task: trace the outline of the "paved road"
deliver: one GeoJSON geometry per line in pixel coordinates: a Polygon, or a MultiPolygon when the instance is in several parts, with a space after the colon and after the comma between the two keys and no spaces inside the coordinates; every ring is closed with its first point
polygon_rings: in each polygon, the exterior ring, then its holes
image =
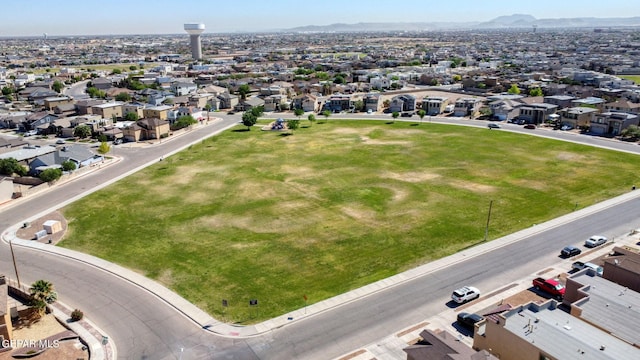
{"type": "MultiPolygon", "coordinates": [[[[453,269],[438,269],[425,276],[303,320],[252,338],[244,339],[226,339],[204,331],[155,296],[123,280],[79,262],[31,250],[15,247],[22,283],[29,283],[41,278],[47,278],[57,286],[62,301],[84,310],[87,316],[109,333],[116,345],[121,359],[281,359],[285,358],[308,359],[325,359],[338,356],[441,312],[453,287],[471,282],[483,289],[498,288],[557,261],[556,255],[559,248],[570,243],[580,244],[585,237],[609,228],[605,235],[613,237],[638,227],[636,215],[640,209],[640,200],[631,200],[618,206],[610,208],[568,224],[545,231],[503,248],[457,263],[453,269]]],[[[0,227],[5,228],[32,216],[40,209],[62,206],[66,201],[108,181],[116,179],[117,175],[132,171],[219,129],[237,122],[238,117],[234,116],[215,125],[197,130],[159,146],[143,149],[114,149],[115,153],[129,158],[112,166],[109,171],[89,175],[38,197],[25,200],[2,212],[0,227]]],[[[6,244],[2,244],[0,250],[0,270],[11,275],[13,271],[6,244]]]]}

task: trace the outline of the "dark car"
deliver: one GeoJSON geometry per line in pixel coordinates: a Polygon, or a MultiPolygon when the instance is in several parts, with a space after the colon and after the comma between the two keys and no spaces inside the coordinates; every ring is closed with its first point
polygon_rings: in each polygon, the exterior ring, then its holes
{"type": "Polygon", "coordinates": [[[561,256],[566,258],[575,256],[580,254],[581,252],[582,251],[578,248],[574,246],[565,246],[561,251],[561,256]]]}
{"type": "Polygon", "coordinates": [[[533,124],[527,124],[523,126],[525,127],[523,128],[528,129],[536,129],[536,126],[533,124]]]}
{"type": "Polygon", "coordinates": [[[403,112],[401,115],[401,117],[412,117],[413,115],[413,113],[407,112],[403,112]]]}
{"type": "Polygon", "coordinates": [[[461,325],[468,328],[473,328],[476,323],[482,321],[484,318],[480,315],[474,313],[470,313],[462,312],[457,315],[457,322],[461,325]]]}

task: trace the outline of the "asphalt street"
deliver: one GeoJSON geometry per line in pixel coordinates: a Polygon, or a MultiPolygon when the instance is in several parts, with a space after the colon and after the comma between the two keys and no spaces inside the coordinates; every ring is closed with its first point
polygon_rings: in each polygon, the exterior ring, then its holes
{"type": "MultiPolygon", "coordinates": [[[[117,346],[120,359],[323,359],[336,357],[441,312],[446,307],[452,289],[465,284],[473,284],[482,289],[496,289],[556,262],[559,249],[565,245],[582,243],[586,237],[598,232],[613,238],[639,226],[637,214],[640,209],[640,200],[634,199],[567,223],[524,236],[522,240],[489,252],[478,255],[469,250],[469,258],[456,263],[452,268],[435,269],[426,275],[336,307],[254,337],[243,339],[221,337],[204,330],[161,299],[123,279],[81,262],[25,248],[14,247],[21,281],[28,284],[43,277],[54,283],[59,292],[61,301],[83,310],[86,316],[108,333],[117,346]]],[[[89,191],[95,190],[166,156],[238,122],[238,114],[161,144],[145,148],[114,148],[114,154],[123,157],[122,161],[110,166],[108,171],[101,171],[83,177],[40,195],[22,200],[1,209],[0,225],[3,229],[62,206],[89,191]]],[[[640,152],[640,146],[554,131],[532,130],[539,135],[564,137],[598,146],[620,147],[626,151],[640,152]]],[[[13,277],[14,273],[7,244],[0,244],[0,271],[13,277]]],[[[454,119],[431,119],[435,122],[463,122],[486,127],[486,122],[454,119]]],[[[515,131],[523,131],[520,127],[513,125],[515,131]]]]}

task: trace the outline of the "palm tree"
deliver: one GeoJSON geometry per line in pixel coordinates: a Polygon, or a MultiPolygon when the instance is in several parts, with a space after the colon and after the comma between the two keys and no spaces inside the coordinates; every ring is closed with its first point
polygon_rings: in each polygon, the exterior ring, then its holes
{"type": "Polygon", "coordinates": [[[53,284],[51,282],[44,280],[38,280],[32,284],[29,290],[33,302],[32,306],[37,309],[39,316],[45,315],[44,314],[47,304],[51,304],[57,300],[57,294],[54,290],[53,284]]]}

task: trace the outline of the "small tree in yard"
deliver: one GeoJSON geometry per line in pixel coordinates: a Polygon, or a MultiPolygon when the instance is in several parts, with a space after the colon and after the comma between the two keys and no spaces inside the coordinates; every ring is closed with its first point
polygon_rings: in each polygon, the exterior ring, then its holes
{"type": "Polygon", "coordinates": [[[101,142],[100,147],[99,145],[98,152],[101,154],[107,154],[110,150],[111,149],[110,145],[106,142],[101,142]]]}
{"type": "Polygon", "coordinates": [[[417,113],[421,121],[422,122],[425,115],[426,115],[426,111],[421,109],[417,113]]]}
{"type": "Polygon", "coordinates": [[[299,108],[294,110],[294,115],[299,118],[304,114],[304,110],[299,108]]]}
{"type": "Polygon", "coordinates": [[[62,167],[63,171],[72,171],[76,169],[76,165],[73,161],[67,160],[62,163],[62,167]]]}
{"type": "Polygon", "coordinates": [[[316,121],[316,118],[314,114],[310,114],[308,117],[308,121],[312,124],[316,121]]]}
{"type": "Polygon", "coordinates": [[[40,179],[46,182],[52,182],[59,179],[62,175],[62,170],[58,168],[50,168],[41,172],[39,176],[40,179]]]}
{"type": "Polygon", "coordinates": [[[32,284],[29,290],[30,295],[32,300],[32,306],[37,309],[39,317],[40,316],[44,315],[46,308],[47,304],[51,304],[57,300],[57,294],[54,290],[53,284],[48,281],[44,280],[38,280],[32,284]]]}
{"type": "Polygon", "coordinates": [[[325,122],[329,120],[328,119],[331,115],[331,111],[327,110],[324,110],[322,113],[322,114],[325,118],[325,122]]]}
{"type": "Polygon", "coordinates": [[[393,122],[395,122],[395,121],[399,116],[400,115],[399,112],[395,111],[392,114],[393,122]]]}
{"type": "Polygon", "coordinates": [[[196,123],[198,122],[190,115],[184,115],[186,116],[182,116],[177,119],[173,126],[174,129],[181,129],[196,123]]]}
{"type": "Polygon", "coordinates": [[[27,175],[27,169],[22,165],[14,158],[7,158],[5,159],[0,159],[0,174],[10,176],[14,174],[21,176],[27,175]]]}
{"type": "Polygon", "coordinates": [[[78,125],[74,130],[74,136],[81,138],[86,138],[90,136],[91,136],[91,129],[89,126],[85,125],[78,125]]]}
{"type": "Polygon", "coordinates": [[[292,119],[287,121],[287,126],[292,133],[293,135],[293,131],[297,130],[299,127],[299,125],[300,121],[296,119],[292,119]]]}
{"type": "Polygon", "coordinates": [[[242,122],[244,126],[247,126],[247,130],[250,131],[252,126],[256,125],[257,120],[257,116],[255,115],[250,111],[248,112],[244,112],[242,116],[242,122]]]}

